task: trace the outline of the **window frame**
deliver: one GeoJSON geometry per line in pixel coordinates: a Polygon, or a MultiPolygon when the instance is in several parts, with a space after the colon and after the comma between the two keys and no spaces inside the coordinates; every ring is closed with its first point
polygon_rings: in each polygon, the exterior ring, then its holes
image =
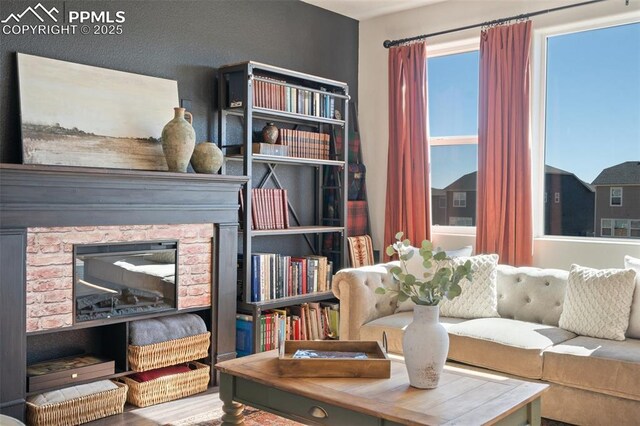
{"type": "MultiPolygon", "coordinates": [[[[533,214],[533,240],[555,240],[601,242],[626,240],[628,242],[637,242],[636,238],[614,237],[614,223],[612,223],[612,236],[601,236],[585,237],[550,235],[545,234],[544,214],[545,210],[545,189],[546,111],[546,99],[547,81],[546,77],[547,61],[547,38],[551,37],[636,23],[640,23],[640,17],[636,11],[613,16],[607,16],[533,30],[531,54],[531,68],[530,131],[532,151],[532,192],[533,214]]],[[[598,236],[598,229],[594,229],[594,233],[598,236]]],[[[602,232],[602,221],[599,223],[602,232]]],[[[596,203],[598,202],[596,193],[596,203]]]]}
{"type": "Polygon", "coordinates": [[[465,191],[454,191],[453,194],[453,207],[456,208],[466,208],[467,206],[466,202],[467,200],[467,192],[465,191]],[[457,201],[457,206],[456,204],[457,201]]]}
{"type": "Polygon", "coordinates": [[[609,200],[609,206],[612,207],[622,207],[623,205],[623,187],[610,187],[609,200]],[[614,204],[613,200],[614,198],[618,198],[620,199],[619,204],[614,204]],[[618,190],[620,191],[620,195],[619,196],[615,196],[614,194],[614,190],[618,190]]]}
{"type": "MultiPolygon", "coordinates": [[[[428,52],[427,59],[443,56],[459,54],[475,51],[479,51],[479,37],[467,39],[430,46],[428,52]]],[[[465,135],[430,137],[430,128],[427,114],[427,135],[429,142],[430,148],[436,146],[465,145],[478,145],[478,135],[465,135]]],[[[463,226],[441,225],[434,224],[431,212],[429,212],[430,217],[431,229],[433,234],[452,234],[456,235],[460,234],[476,236],[476,226],[463,226]]],[[[430,164],[428,169],[431,170],[430,164]]],[[[430,193],[432,188],[429,188],[430,193]]]]}

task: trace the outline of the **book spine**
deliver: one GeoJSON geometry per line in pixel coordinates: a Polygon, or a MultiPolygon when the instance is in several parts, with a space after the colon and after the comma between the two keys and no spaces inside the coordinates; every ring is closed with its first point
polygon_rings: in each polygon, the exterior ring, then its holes
{"type": "Polygon", "coordinates": [[[257,302],[261,301],[261,296],[259,291],[260,277],[260,260],[258,255],[251,255],[251,302],[257,302]]]}

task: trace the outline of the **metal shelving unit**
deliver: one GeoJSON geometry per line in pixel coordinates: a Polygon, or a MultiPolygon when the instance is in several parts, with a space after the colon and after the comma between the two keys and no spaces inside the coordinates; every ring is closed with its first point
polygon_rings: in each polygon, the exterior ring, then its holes
{"type": "MultiPolygon", "coordinates": [[[[334,234],[339,240],[340,250],[331,250],[325,254],[337,255],[338,264],[334,263],[334,272],[347,264],[347,186],[347,169],[346,164],[348,145],[349,99],[348,84],[341,82],[255,62],[244,62],[221,67],[219,71],[219,102],[220,108],[218,132],[218,143],[225,154],[225,162],[242,162],[242,175],[254,176],[253,163],[266,164],[267,172],[255,187],[260,188],[270,181],[278,188],[284,188],[276,172],[278,165],[314,167],[315,223],[302,225],[295,210],[289,205],[293,226],[286,229],[266,230],[251,230],[251,223],[251,178],[243,189],[242,194],[244,207],[241,218],[242,271],[239,275],[242,282],[244,297],[238,304],[238,310],[253,315],[254,349],[258,347],[258,319],[264,310],[275,309],[307,302],[326,300],[333,298],[331,291],[296,296],[251,303],[250,285],[251,281],[251,257],[254,238],[267,236],[296,235],[303,236],[312,254],[322,254],[322,235],[334,234]],[[257,154],[253,154],[252,147],[255,119],[297,125],[311,126],[320,132],[335,128],[342,133],[343,146],[340,152],[335,154],[333,159],[326,160],[257,154]],[[287,86],[333,97],[335,104],[342,113],[340,119],[308,115],[254,106],[252,101],[255,81],[264,81],[274,84],[287,86]],[[228,139],[228,123],[233,117],[242,127],[241,145],[244,149],[243,155],[229,154],[230,148],[238,146],[228,139]],[[323,218],[325,198],[323,194],[325,190],[338,191],[340,200],[337,218],[323,218]],[[242,106],[229,107],[229,83],[232,78],[242,78],[242,106]],[[323,188],[325,173],[333,173],[339,185],[323,188]],[[283,81],[273,80],[273,76],[283,81]]],[[[289,198],[296,196],[290,192],[289,198]]]]}

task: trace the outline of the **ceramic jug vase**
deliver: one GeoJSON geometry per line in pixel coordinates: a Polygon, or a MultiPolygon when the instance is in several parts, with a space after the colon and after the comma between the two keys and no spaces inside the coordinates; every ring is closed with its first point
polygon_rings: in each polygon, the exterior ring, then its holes
{"type": "Polygon", "coordinates": [[[437,387],[447,357],[449,345],[449,339],[446,329],[439,323],[439,306],[433,306],[415,305],[413,315],[413,322],[407,326],[403,338],[403,353],[411,387],[430,389],[437,387]]]}
{"type": "Polygon", "coordinates": [[[175,114],[174,118],[165,125],[162,132],[162,145],[169,172],[186,172],[195,146],[195,132],[192,126],[192,115],[183,108],[174,108],[175,114]]]}

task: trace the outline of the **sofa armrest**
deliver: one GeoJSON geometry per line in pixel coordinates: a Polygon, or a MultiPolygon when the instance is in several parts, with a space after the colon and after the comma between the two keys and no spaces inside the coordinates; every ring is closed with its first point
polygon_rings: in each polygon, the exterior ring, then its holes
{"type": "Polygon", "coordinates": [[[393,314],[397,305],[397,293],[389,293],[381,295],[375,293],[375,289],[382,286],[389,287],[394,285],[393,277],[389,272],[392,266],[397,266],[398,262],[388,263],[341,270],[334,275],[332,282],[332,290],[334,294],[340,301],[340,340],[359,340],[361,326],[377,318],[393,314]]]}

